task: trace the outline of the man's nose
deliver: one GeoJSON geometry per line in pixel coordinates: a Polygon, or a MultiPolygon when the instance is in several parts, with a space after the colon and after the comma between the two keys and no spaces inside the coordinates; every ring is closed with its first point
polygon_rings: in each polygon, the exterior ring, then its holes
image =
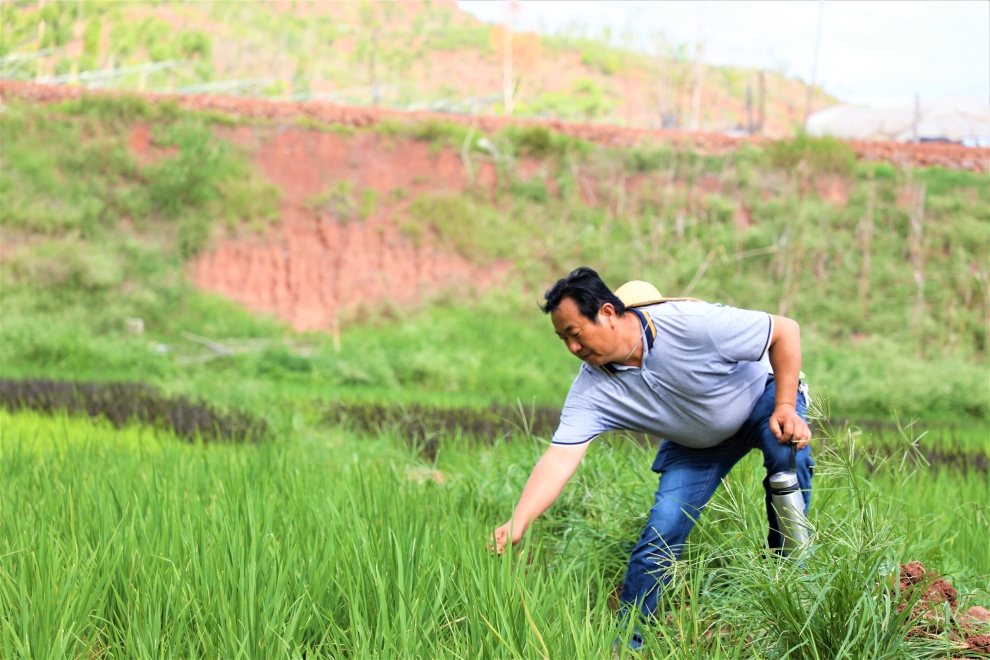
{"type": "Polygon", "coordinates": [[[568,343],[568,348],[573,354],[577,355],[581,351],[582,347],[580,343],[574,340],[570,340],[568,343]]]}

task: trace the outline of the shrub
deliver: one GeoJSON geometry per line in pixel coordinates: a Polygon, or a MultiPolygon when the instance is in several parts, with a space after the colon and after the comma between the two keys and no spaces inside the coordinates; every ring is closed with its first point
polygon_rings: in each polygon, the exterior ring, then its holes
{"type": "Polygon", "coordinates": [[[536,157],[545,157],[562,154],[566,147],[566,139],[560,139],[543,126],[533,125],[524,127],[514,135],[510,135],[522,153],[536,157]]]}

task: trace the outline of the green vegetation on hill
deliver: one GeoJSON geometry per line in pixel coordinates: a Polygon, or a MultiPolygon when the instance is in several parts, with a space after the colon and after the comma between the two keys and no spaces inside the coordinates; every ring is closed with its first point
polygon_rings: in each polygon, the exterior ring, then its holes
{"type": "MultiPolygon", "coordinates": [[[[470,300],[440,299],[418,310],[382,310],[366,321],[345,318],[339,354],[328,336],[313,334],[310,354],[302,358],[275,342],[268,350],[198,362],[183,352],[183,330],[212,338],[281,338],[293,335],[284,325],[190,288],[181,263],[223,232],[246,232],[273,220],[279,197],[240,151],[211,132],[213,119],[126,97],[84,98],[61,106],[33,106],[9,99],[0,120],[4,135],[2,305],[0,356],[5,376],[48,376],[152,381],[168,390],[231,401],[260,396],[375,398],[481,404],[493,401],[560,404],[578,364],[556,341],[534,301],[553,280],[577,265],[593,265],[614,287],[631,278],[653,281],[664,292],[790,315],[803,325],[805,369],[814,388],[827,391],[837,415],[861,418],[922,416],[931,419],[984,419],[988,416],[987,349],[988,190],[984,176],[944,170],[900,170],[885,164],[856,164],[841,143],[807,140],[717,158],[663,147],[610,151],[532,127],[490,136],[494,151],[473,140],[471,158],[493,160],[502,175],[492,200],[480,188],[454,194],[427,193],[412,199],[408,217],[396,219],[411,236],[428,232],[475,262],[510,259],[524,294],[504,292],[470,300]],[[127,148],[133,123],[150,125],[154,147],[143,165],[127,148]],[[817,188],[826,184],[848,191],[844,207],[821,199],[817,188]],[[541,174],[527,179],[518,173],[519,159],[539,160],[541,174]],[[129,335],[125,319],[143,318],[147,334],[129,335]],[[924,215],[914,211],[924,195],[924,215]]],[[[384,140],[420,139],[461,148],[467,128],[434,123],[376,127],[384,140]]],[[[366,200],[343,182],[357,210],[366,200]]]]}

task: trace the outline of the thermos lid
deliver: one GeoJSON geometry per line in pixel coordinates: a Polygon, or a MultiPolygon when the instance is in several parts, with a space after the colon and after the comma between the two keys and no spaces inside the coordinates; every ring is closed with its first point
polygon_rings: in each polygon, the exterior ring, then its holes
{"type": "Polygon", "coordinates": [[[796,473],[788,471],[783,472],[778,472],[770,477],[770,485],[772,489],[777,490],[797,487],[798,481],[796,473]]]}

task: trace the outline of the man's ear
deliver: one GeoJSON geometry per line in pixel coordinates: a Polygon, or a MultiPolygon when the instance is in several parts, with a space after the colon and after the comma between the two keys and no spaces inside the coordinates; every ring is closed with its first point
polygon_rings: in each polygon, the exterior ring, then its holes
{"type": "Polygon", "coordinates": [[[614,328],[617,317],[618,319],[614,306],[610,303],[604,303],[599,311],[599,317],[601,317],[603,323],[608,324],[610,328],[614,328]]]}

